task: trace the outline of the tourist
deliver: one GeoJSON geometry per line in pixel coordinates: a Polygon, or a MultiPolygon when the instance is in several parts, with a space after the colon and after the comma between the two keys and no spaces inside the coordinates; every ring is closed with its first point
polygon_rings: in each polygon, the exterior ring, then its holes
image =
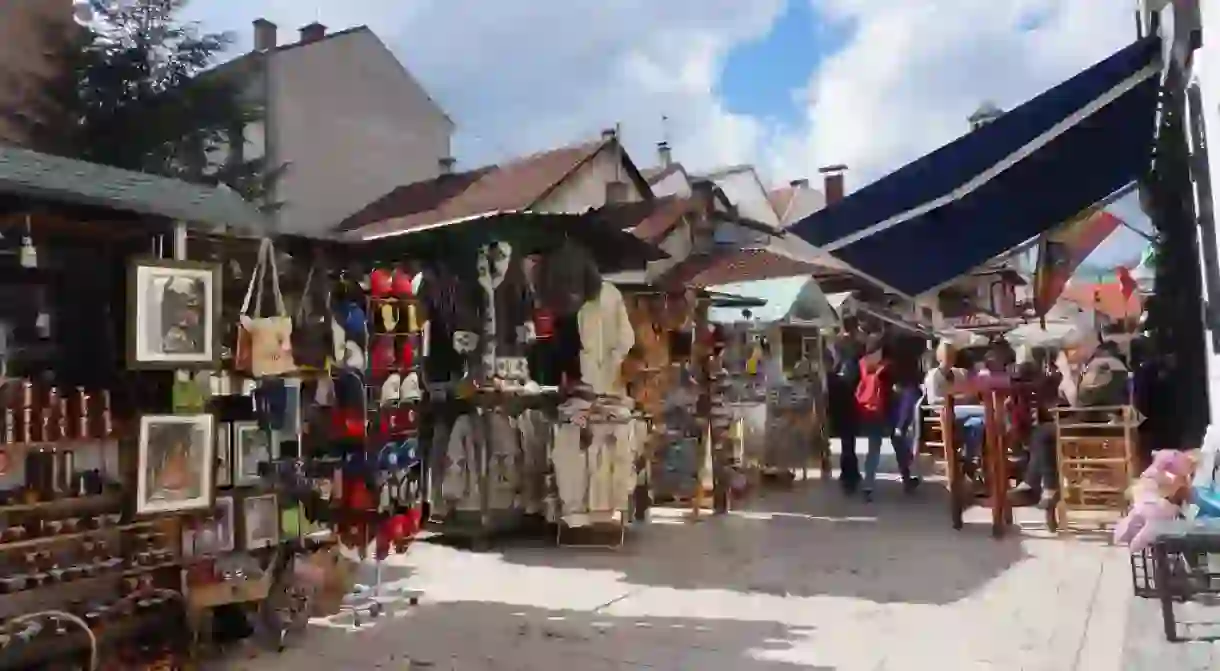
{"type": "MultiPolygon", "coordinates": [[[[880,335],[874,335],[869,338],[859,364],[860,376],[855,395],[859,434],[867,439],[867,450],[864,469],[863,494],[865,501],[872,500],[883,438],[893,435],[894,387],[893,364],[886,358],[880,335]]],[[[895,444],[895,449],[906,480],[910,480],[910,453],[900,449],[899,444],[895,444]]]]}
{"type": "Polygon", "coordinates": [[[884,356],[892,364],[893,398],[894,402],[890,413],[892,432],[890,436],[904,484],[904,489],[909,493],[917,488],[922,480],[913,473],[913,454],[917,436],[920,399],[922,395],[921,386],[924,368],[921,359],[927,352],[922,347],[902,346],[916,344],[909,340],[892,342],[884,356]]]}
{"type": "MultiPolygon", "coordinates": [[[[1098,345],[1078,376],[1066,353],[1060,353],[1055,365],[1060,376],[1058,387],[1058,405],[1073,407],[1100,407],[1125,405],[1129,400],[1127,381],[1128,371],[1114,342],[1107,341],[1098,345]]],[[[1029,457],[1024,478],[1010,493],[1010,499],[1014,505],[1028,505],[1035,502],[1043,510],[1055,504],[1058,494],[1056,427],[1047,416],[1031,433],[1028,449],[1029,457]]]]}
{"type": "Polygon", "coordinates": [[[846,493],[854,493],[861,479],[855,448],[855,441],[858,429],[854,396],[859,380],[859,358],[860,354],[856,319],[849,317],[843,320],[843,330],[831,343],[829,349],[830,365],[828,379],[828,412],[834,434],[839,437],[841,444],[840,467],[840,483],[846,493]]]}
{"type": "MultiPolygon", "coordinates": [[[[949,343],[943,341],[937,349],[938,366],[930,371],[925,378],[924,391],[926,402],[930,405],[943,405],[950,395],[954,396],[955,401],[964,402],[972,399],[972,395],[959,390],[965,388],[969,381],[965,370],[953,365],[957,354],[949,343]]],[[[982,446],[985,436],[985,420],[983,408],[976,404],[968,405],[962,403],[954,407],[956,425],[961,433],[967,459],[977,460],[981,456],[982,446]]]]}

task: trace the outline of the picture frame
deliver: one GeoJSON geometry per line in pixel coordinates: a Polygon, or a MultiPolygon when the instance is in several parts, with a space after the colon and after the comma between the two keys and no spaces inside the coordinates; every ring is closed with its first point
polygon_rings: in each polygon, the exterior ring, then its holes
{"type": "Polygon", "coordinates": [[[234,482],[234,455],[232,437],[232,425],[228,423],[223,423],[218,425],[216,437],[216,485],[217,489],[233,487],[234,482]]]}
{"type": "Polygon", "coordinates": [[[140,416],[137,452],[137,480],[136,515],[143,515],[205,508],[212,505],[214,497],[215,455],[215,420],[211,414],[173,415],[148,414],[140,416]]]}
{"type": "Polygon", "coordinates": [[[274,434],[261,428],[256,421],[241,421],[232,423],[231,441],[233,458],[233,486],[247,486],[259,484],[261,480],[258,470],[259,463],[272,461],[279,458],[279,444],[274,434]]]}
{"type": "Polygon", "coordinates": [[[280,513],[278,507],[278,500],[276,494],[264,494],[255,496],[246,497],[242,502],[242,515],[244,535],[244,549],[248,551],[269,547],[278,544],[280,536],[280,513]]]}
{"type": "Polygon", "coordinates": [[[220,364],[220,337],[219,320],[222,275],[219,264],[144,257],[133,260],[128,266],[127,287],[127,368],[134,370],[153,370],[215,368],[220,364]]]}
{"type": "Polygon", "coordinates": [[[215,519],[203,521],[198,527],[183,525],[181,532],[183,558],[191,558],[224,554],[234,551],[236,534],[235,529],[235,509],[233,496],[216,497],[214,507],[215,519]]]}

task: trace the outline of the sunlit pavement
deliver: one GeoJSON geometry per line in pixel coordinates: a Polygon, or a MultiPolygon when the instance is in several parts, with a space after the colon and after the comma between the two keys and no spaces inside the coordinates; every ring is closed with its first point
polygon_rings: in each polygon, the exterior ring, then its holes
{"type": "Polygon", "coordinates": [[[677,510],[654,510],[651,522],[630,532],[627,548],[617,552],[512,543],[483,554],[422,542],[386,569],[390,579],[423,593],[418,607],[402,607],[357,631],[337,621],[318,625],[285,653],[225,665],[234,669],[369,669],[546,670],[667,669],[765,671],[795,669],[877,670],[1112,670],[1134,668],[1124,661],[1124,630],[1132,608],[1129,569],[1124,553],[1095,540],[1051,537],[1034,511],[1017,511],[1021,530],[1000,541],[992,540],[981,509],[973,511],[963,532],[951,530],[943,487],[932,481],[912,497],[904,496],[896,481],[886,479],[872,504],[846,499],[833,486],[815,481],[761,496],[730,516],[688,523],[677,510]]]}

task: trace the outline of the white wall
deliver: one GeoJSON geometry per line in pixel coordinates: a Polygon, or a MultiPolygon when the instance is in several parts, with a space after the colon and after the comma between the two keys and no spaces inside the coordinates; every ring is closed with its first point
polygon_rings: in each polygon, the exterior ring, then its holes
{"type": "Polygon", "coordinates": [[[752,169],[743,169],[713,176],[713,180],[725,193],[728,198],[738,209],[739,214],[776,229],[780,228],[779,216],[775,211],[767,192],[760,184],[756,175],[752,169]]]}
{"type": "Polygon", "coordinates": [[[593,208],[599,208],[605,204],[606,184],[613,181],[621,181],[627,184],[627,201],[636,202],[642,199],[643,195],[629,176],[620,155],[615,151],[603,150],[585,164],[575,173],[571,175],[534,207],[535,211],[553,213],[581,213],[593,208]]]}
{"type": "Polygon", "coordinates": [[[677,170],[651,186],[651,188],[655,196],[660,197],[675,195],[681,197],[689,197],[692,193],[689,182],[685,173],[681,170],[677,170]]]}
{"type": "MultiPolygon", "coordinates": [[[[276,199],[285,204],[278,215],[280,229],[301,233],[322,233],[398,186],[438,176],[440,159],[449,156],[453,126],[385,46],[369,31],[358,31],[280,52],[273,58],[271,99],[268,111],[273,120],[273,162],[290,164],[277,185],[276,199]]],[[[257,141],[257,130],[249,140],[257,141]]]]}

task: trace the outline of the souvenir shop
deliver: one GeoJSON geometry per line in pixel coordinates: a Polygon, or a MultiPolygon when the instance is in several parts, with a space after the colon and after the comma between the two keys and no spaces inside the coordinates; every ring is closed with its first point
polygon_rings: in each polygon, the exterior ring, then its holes
{"type": "Polygon", "coordinates": [[[645,416],[631,398],[620,368],[637,341],[622,292],[601,273],[641,266],[658,256],[655,248],[589,215],[517,215],[467,222],[352,245],[355,254],[368,258],[395,258],[395,264],[374,264],[340,282],[351,285],[367,272],[366,302],[356,301],[351,289],[333,299],[336,353],[345,338],[336,376],[335,413],[348,414],[346,379],[369,392],[361,401],[375,413],[401,397],[423,398],[414,420],[420,428],[419,456],[425,466],[422,483],[429,523],[442,534],[465,538],[476,547],[488,547],[499,535],[518,532],[555,533],[559,543],[573,542],[575,529],[602,531],[598,544],[620,545],[632,516],[646,434],[645,416]],[[403,309],[402,296],[413,296],[410,309],[403,309]],[[419,362],[410,373],[403,362],[419,362]]]}
{"type": "Polygon", "coordinates": [[[245,339],[225,331],[223,272],[219,264],[187,260],[188,230],[231,226],[254,231],[264,228],[262,216],[231,192],[2,147],[6,171],[0,175],[0,293],[0,644],[0,669],[184,669],[209,643],[249,637],[276,649],[307,615],[312,604],[306,593],[323,594],[329,554],[310,541],[295,492],[280,487],[274,477],[277,450],[291,451],[292,437],[272,430],[279,400],[255,379],[269,375],[268,362],[281,361],[291,351],[273,346],[276,318],[243,320],[245,339]]]}
{"type": "Polygon", "coordinates": [[[622,368],[627,390],[643,420],[641,430],[646,431],[640,463],[644,466],[635,501],[636,518],[642,519],[647,506],[656,503],[688,503],[696,517],[710,504],[717,512],[726,510],[741,461],[732,450],[733,423],[724,409],[718,360],[722,347],[706,318],[711,307],[761,305],[765,302],[694,289],[669,291],[643,284],[620,283],[636,340],[622,368]]]}
{"type": "Polygon", "coordinates": [[[833,332],[840,320],[813,278],[789,277],[718,286],[716,290],[744,297],[766,297],[766,304],[744,307],[737,305],[713,308],[708,318],[724,336],[723,364],[727,405],[732,409],[739,458],[748,474],[788,479],[817,461],[823,474],[829,473],[829,442],[826,423],[825,372],[823,366],[824,333],[833,332]]]}

